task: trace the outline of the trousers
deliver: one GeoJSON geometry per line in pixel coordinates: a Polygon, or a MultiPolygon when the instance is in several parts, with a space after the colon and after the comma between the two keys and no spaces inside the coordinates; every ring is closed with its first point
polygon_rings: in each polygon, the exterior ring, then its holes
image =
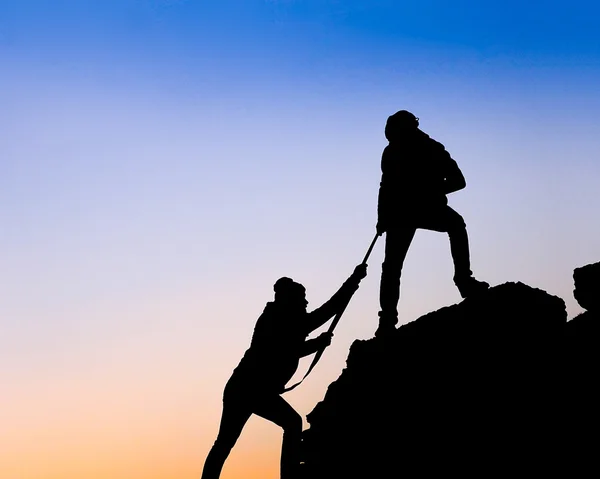
{"type": "Polygon", "coordinates": [[[225,389],[223,400],[223,408],[218,435],[206,459],[201,479],[218,479],[220,475],[225,462],[241,433],[244,426],[253,413],[280,426],[283,430],[283,436],[280,465],[280,479],[297,479],[300,465],[300,453],[302,433],[302,418],[284,398],[275,393],[258,393],[254,391],[251,384],[239,387],[228,384],[225,389]]]}
{"type": "Polygon", "coordinates": [[[462,216],[449,206],[445,205],[417,212],[408,216],[406,221],[389,226],[386,232],[385,254],[382,269],[380,285],[380,322],[390,322],[396,325],[398,313],[397,307],[400,296],[400,280],[402,268],[410,245],[417,229],[423,229],[448,233],[454,268],[454,279],[467,277],[471,276],[469,246],[466,225],[462,216]]]}

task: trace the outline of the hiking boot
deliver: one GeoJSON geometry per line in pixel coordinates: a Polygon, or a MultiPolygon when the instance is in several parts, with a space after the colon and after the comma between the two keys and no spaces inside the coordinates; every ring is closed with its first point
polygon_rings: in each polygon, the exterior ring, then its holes
{"type": "Polygon", "coordinates": [[[396,325],[398,321],[397,317],[386,316],[382,316],[380,312],[379,324],[378,328],[375,333],[375,337],[379,338],[384,337],[389,337],[396,329],[396,325]]]}
{"type": "Polygon", "coordinates": [[[489,288],[489,283],[475,279],[473,276],[462,278],[455,278],[454,282],[458,289],[460,293],[462,298],[466,298],[484,291],[489,288]]]}

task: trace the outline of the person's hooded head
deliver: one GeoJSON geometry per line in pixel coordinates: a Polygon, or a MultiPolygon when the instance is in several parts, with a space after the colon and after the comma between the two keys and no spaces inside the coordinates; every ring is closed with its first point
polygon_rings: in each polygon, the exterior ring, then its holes
{"type": "Polygon", "coordinates": [[[275,303],[296,309],[297,308],[306,311],[307,304],[305,287],[301,284],[294,281],[290,278],[286,277],[282,277],[276,281],[273,288],[275,293],[275,303]]]}
{"type": "Polygon", "coordinates": [[[413,133],[418,129],[419,123],[419,118],[412,113],[406,110],[401,110],[388,117],[385,128],[385,135],[388,141],[393,141],[409,135],[413,133]]]}

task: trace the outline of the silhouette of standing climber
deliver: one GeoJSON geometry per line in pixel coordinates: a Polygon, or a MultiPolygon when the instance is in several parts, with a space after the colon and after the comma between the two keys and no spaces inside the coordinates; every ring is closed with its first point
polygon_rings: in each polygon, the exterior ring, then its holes
{"type": "Polygon", "coordinates": [[[378,214],[377,233],[386,233],[385,255],[381,273],[379,325],[375,336],[382,336],[394,329],[398,321],[397,307],[399,296],[401,270],[408,250],[417,228],[448,233],[454,267],[454,281],[463,298],[488,288],[490,284],[476,279],[471,275],[468,238],[465,222],[461,215],[448,205],[447,194],[463,189],[466,185],[465,179],[456,162],[441,144],[419,129],[419,119],[409,111],[401,110],[388,117],[385,129],[385,135],[389,142],[383,151],[381,163],[382,174],[378,199],[378,214]]]}
{"type": "Polygon", "coordinates": [[[256,324],[250,346],[225,386],[223,397],[223,409],[218,436],[207,457],[203,468],[202,479],[218,479],[225,461],[251,415],[255,414],[273,422],[283,429],[283,440],[281,454],[281,479],[297,479],[300,462],[300,450],[303,419],[280,395],[296,371],[300,359],[329,345],[333,333],[326,332],[313,339],[305,340],[309,333],[320,327],[345,307],[365,276],[367,265],[363,263],[355,268],[352,274],[330,300],[308,314],[305,287],[286,277],[279,278],[274,285],[274,302],[268,302],[256,324]]]}

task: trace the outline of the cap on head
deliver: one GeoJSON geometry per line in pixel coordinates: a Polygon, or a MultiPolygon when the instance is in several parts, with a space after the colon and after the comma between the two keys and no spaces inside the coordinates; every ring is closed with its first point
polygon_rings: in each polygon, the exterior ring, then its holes
{"type": "Polygon", "coordinates": [[[286,277],[282,277],[276,281],[273,288],[275,293],[275,299],[284,299],[301,295],[305,295],[305,289],[303,285],[294,281],[290,278],[286,277]]]}
{"type": "Polygon", "coordinates": [[[385,128],[385,135],[389,142],[400,134],[408,132],[417,129],[419,125],[419,120],[414,114],[406,110],[401,110],[388,117],[385,128]]]}

